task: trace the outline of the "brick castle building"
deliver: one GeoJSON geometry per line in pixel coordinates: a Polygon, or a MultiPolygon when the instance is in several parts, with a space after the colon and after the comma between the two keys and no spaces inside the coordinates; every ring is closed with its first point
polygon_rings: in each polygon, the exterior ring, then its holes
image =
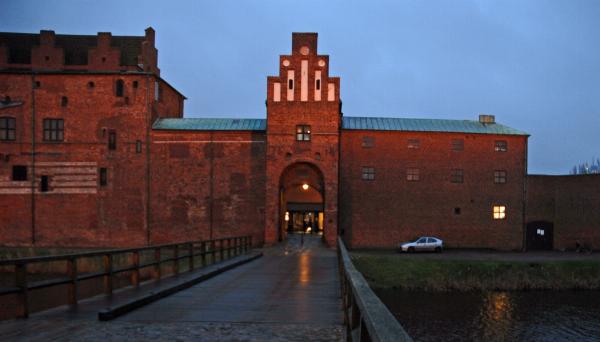
{"type": "Polygon", "coordinates": [[[185,97],[159,75],[153,28],[147,28],[145,36],[79,35],[57,35],[50,30],[36,34],[0,33],[0,246],[130,246],[251,234],[257,244],[270,244],[284,239],[289,232],[310,229],[332,245],[339,234],[353,247],[389,247],[423,234],[441,237],[449,247],[523,250],[527,248],[571,248],[576,241],[600,246],[599,177],[527,176],[527,133],[497,123],[493,116],[484,115],[473,121],[361,117],[343,116],[340,95],[340,78],[329,76],[329,56],[317,54],[317,33],[293,33],[291,54],[280,56],[278,76],[267,77],[266,119],[207,119],[182,117],[185,97]]]}

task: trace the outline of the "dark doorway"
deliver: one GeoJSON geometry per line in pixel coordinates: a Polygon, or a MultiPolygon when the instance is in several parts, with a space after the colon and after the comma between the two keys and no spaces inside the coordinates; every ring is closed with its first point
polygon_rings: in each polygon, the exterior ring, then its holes
{"type": "Polygon", "coordinates": [[[527,224],[527,250],[553,250],[553,223],[545,221],[535,221],[527,224]]]}

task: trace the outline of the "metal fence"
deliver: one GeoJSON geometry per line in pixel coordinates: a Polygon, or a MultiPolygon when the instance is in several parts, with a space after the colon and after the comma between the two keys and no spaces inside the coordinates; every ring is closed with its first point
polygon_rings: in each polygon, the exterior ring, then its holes
{"type": "Polygon", "coordinates": [[[149,268],[153,270],[152,278],[159,281],[164,275],[160,268],[165,263],[171,266],[171,275],[176,275],[180,273],[180,264],[186,264],[187,272],[196,269],[198,259],[201,268],[217,261],[222,261],[247,252],[252,247],[252,236],[240,236],[226,238],[149,246],[145,247],[96,251],[83,253],[4,260],[0,260],[0,267],[14,267],[15,283],[13,287],[6,287],[0,288],[0,297],[8,295],[17,295],[16,317],[27,318],[29,314],[29,291],[63,285],[67,285],[67,304],[76,305],[78,301],[78,283],[85,280],[103,278],[103,287],[105,295],[111,295],[114,289],[114,282],[115,276],[130,271],[130,285],[137,287],[140,283],[140,270],[149,268]],[[28,265],[53,262],[66,262],[66,276],[55,277],[45,280],[32,282],[28,280],[28,265]],[[78,272],[78,261],[91,258],[102,258],[102,270],[93,272],[78,272]],[[127,264],[118,266],[113,264],[117,257],[121,258],[126,255],[127,264]],[[141,262],[140,253],[150,253],[150,257],[143,258],[148,260],[141,262]]]}
{"type": "Polygon", "coordinates": [[[371,289],[362,274],[356,269],[351,260],[347,250],[341,238],[338,238],[338,248],[337,248],[344,316],[344,323],[345,327],[346,341],[392,341],[396,342],[407,341],[413,341],[392,314],[371,289]]]}

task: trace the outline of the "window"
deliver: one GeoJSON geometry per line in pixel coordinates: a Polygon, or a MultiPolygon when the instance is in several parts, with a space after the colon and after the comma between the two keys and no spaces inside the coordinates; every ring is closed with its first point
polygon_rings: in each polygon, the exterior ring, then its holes
{"type": "Polygon", "coordinates": [[[493,208],[493,219],[498,220],[507,218],[506,217],[506,207],[501,205],[494,205],[493,208]]]}
{"type": "Polygon", "coordinates": [[[15,181],[27,181],[27,166],[21,165],[13,165],[12,172],[12,180],[15,181]]]}
{"type": "Polygon", "coordinates": [[[318,79],[316,81],[316,90],[320,90],[321,88],[321,81],[322,80],[318,79]]]}
{"type": "Polygon", "coordinates": [[[142,152],[142,144],[141,140],[137,140],[136,143],[136,153],[138,153],[138,154],[142,152]]]}
{"type": "Polygon", "coordinates": [[[372,167],[363,167],[362,170],[362,179],[365,180],[374,180],[375,178],[375,169],[372,167]]]}
{"type": "Polygon", "coordinates": [[[296,140],[299,141],[310,141],[311,139],[311,126],[309,125],[297,125],[296,128],[296,140]]]}
{"type": "Polygon", "coordinates": [[[34,86],[34,88],[40,88],[41,86],[41,82],[39,81],[35,81],[34,86]]]}
{"type": "Polygon", "coordinates": [[[124,81],[120,79],[116,81],[116,96],[119,97],[123,97],[124,95],[124,81]]]}
{"type": "Polygon", "coordinates": [[[362,140],[362,147],[365,148],[373,148],[375,143],[375,138],[370,136],[364,136],[362,140]]]}
{"type": "Polygon", "coordinates": [[[463,151],[464,149],[464,140],[462,139],[452,139],[451,143],[451,147],[452,151],[463,151]]]}
{"type": "Polygon", "coordinates": [[[461,213],[461,208],[459,207],[455,207],[454,210],[454,215],[460,215],[461,213]]]}
{"type": "Polygon", "coordinates": [[[16,119],[11,117],[0,117],[0,140],[2,141],[6,141],[15,140],[16,138],[16,119]]]}
{"type": "Polygon", "coordinates": [[[61,99],[61,105],[62,107],[66,107],[68,104],[68,97],[64,96],[61,99]]]}
{"type": "Polygon", "coordinates": [[[41,178],[40,187],[40,191],[43,192],[48,192],[49,190],[49,177],[46,175],[42,175],[41,178]]]}
{"type": "Polygon", "coordinates": [[[420,146],[420,140],[418,139],[408,139],[408,148],[411,149],[418,149],[420,146]]]}
{"type": "Polygon", "coordinates": [[[92,81],[88,82],[88,86],[87,84],[88,88],[89,88],[91,89],[95,87],[95,83],[92,81]]]}
{"type": "Polygon", "coordinates": [[[43,141],[64,141],[64,123],[63,119],[43,119],[43,141]]]}
{"type": "Polygon", "coordinates": [[[426,243],[427,239],[428,238],[423,237],[419,239],[419,241],[418,239],[416,243],[426,243]]]}
{"type": "Polygon", "coordinates": [[[116,150],[117,141],[116,132],[117,131],[111,130],[109,131],[108,140],[108,149],[111,150],[116,150]]]}
{"type": "Polygon", "coordinates": [[[494,173],[494,183],[498,184],[502,184],[506,183],[507,176],[507,172],[504,170],[495,170],[494,173]]]}
{"type": "Polygon", "coordinates": [[[108,183],[108,179],[107,168],[100,168],[99,170],[100,174],[99,183],[100,181],[100,186],[106,186],[108,183]]]}
{"type": "Polygon", "coordinates": [[[158,81],[155,81],[155,90],[154,88],[155,101],[160,101],[161,90],[160,89],[160,85],[158,81]]]}
{"type": "Polygon", "coordinates": [[[497,140],[499,141],[495,141],[495,151],[498,152],[506,152],[507,150],[507,142],[503,140],[497,140]]]}
{"type": "Polygon", "coordinates": [[[451,171],[451,179],[450,179],[452,183],[463,183],[464,179],[464,176],[463,169],[454,169],[452,170],[451,171]]]}
{"type": "Polygon", "coordinates": [[[406,179],[409,181],[419,181],[420,179],[420,172],[418,168],[408,168],[406,172],[406,179]]]}
{"type": "Polygon", "coordinates": [[[133,81],[133,88],[138,88],[138,81],[133,81]]]}
{"type": "Polygon", "coordinates": [[[294,80],[293,79],[289,79],[288,82],[288,87],[290,90],[293,89],[294,84],[294,80]]]}

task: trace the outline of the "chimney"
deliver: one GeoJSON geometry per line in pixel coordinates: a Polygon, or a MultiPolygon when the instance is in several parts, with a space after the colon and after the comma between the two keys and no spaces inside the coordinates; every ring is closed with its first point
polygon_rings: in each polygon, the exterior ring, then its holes
{"type": "Polygon", "coordinates": [[[479,122],[483,124],[495,124],[495,115],[481,114],[479,116],[479,122]]]}

